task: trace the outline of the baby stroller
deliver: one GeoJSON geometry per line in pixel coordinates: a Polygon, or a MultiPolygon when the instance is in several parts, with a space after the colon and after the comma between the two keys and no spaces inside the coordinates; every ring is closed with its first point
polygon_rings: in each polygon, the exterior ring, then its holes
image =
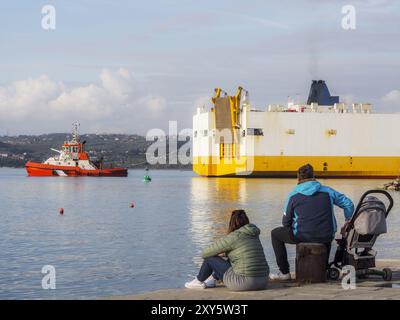
{"type": "Polygon", "coordinates": [[[328,279],[337,280],[340,276],[341,271],[344,266],[349,265],[353,266],[356,271],[356,276],[360,279],[366,278],[369,275],[380,275],[384,280],[389,281],[392,279],[392,271],[386,268],[381,271],[374,269],[376,253],[372,248],[376,240],[379,235],[387,232],[386,218],[393,206],[393,200],[389,193],[383,190],[371,190],[364,193],[361,198],[349,223],[342,230],[342,239],[336,239],[338,246],[335,254],[334,261],[330,263],[327,273],[328,279]],[[381,200],[370,194],[382,194],[389,200],[389,204],[387,208],[381,200]]]}

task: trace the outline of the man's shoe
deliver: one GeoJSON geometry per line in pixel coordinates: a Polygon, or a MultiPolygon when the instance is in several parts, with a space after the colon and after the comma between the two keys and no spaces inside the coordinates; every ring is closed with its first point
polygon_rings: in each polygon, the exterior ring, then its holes
{"type": "Polygon", "coordinates": [[[269,277],[270,280],[281,281],[286,281],[291,280],[291,275],[290,273],[284,274],[280,272],[276,273],[278,274],[270,274],[269,277]]]}
{"type": "Polygon", "coordinates": [[[196,278],[189,282],[187,282],[185,283],[185,287],[189,289],[205,289],[206,287],[205,283],[198,280],[197,277],[196,278]]]}

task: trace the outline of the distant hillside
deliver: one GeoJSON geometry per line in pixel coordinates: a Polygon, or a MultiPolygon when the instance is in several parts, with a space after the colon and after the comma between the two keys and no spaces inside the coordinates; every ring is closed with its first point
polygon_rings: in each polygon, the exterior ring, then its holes
{"type": "MultiPolygon", "coordinates": [[[[105,165],[121,166],[131,168],[142,168],[149,166],[146,162],[146,149],[154,142],[146,141],[145,137],[137,135],[109,134],[86,134],[81,136],[81,141],[87,140],[86,149],[93,160],[99,159],[103,157],[105,165]]],[[[50,150],[50,148],[59,149],[69,134],[63,133],[54,133],[35,136],[27,135],[22,135],[13,137],[5,136],[0,136],[0,167],[23,167],[27,160],[38,162],[42,162],[56,153],[50,150]]],[[[174,168],[191,169],[191,165],[156,165],[152,168],[174,168]]],[[[185,142],[179,142],[178,146],[183,144],[185,142]]]]}

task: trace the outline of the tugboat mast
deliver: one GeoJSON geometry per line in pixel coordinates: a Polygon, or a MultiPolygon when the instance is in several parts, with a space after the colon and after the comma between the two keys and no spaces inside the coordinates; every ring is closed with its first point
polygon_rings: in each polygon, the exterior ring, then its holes
{"type": "Polygon", "coordinates": [[[72,131],[72,138],[73,136],[72,142],[79,143],[79,131],[80,123],[77,121],[76,121],[72,123],[73,130],[72,131]]]}

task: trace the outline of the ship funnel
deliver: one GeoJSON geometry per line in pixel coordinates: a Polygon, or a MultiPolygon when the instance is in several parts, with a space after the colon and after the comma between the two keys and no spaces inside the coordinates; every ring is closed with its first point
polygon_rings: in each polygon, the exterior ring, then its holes
{"type": "Polygon", "coordinates": [[[331,96],[328,88],[324,80],[313,80],[311,86],[307,102],[308,105],[311,105],[312,103],[316,103],[319,105],[325,105],[330,106],[336,104],[334,103],[339,103],[339,96],[331,96]]]}

